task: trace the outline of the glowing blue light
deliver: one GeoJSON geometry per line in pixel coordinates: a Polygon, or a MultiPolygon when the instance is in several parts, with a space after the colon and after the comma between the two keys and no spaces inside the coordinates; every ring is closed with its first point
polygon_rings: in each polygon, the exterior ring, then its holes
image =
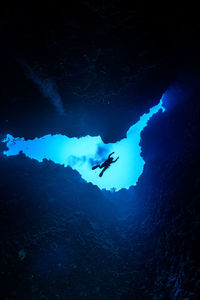
{"type": "Polygon", "coordinates": [[[8,150],[4,151],[4,154],[8,156],[17,155],[21,152],[31,159],[35,159],[41,163],[45,158],[59,164],[66,166],[64,167],[70,166],[73,170],[77,170],[85,181],[97,185],[100,189],[113,190],[118,191],[123,188],[127,189],[132,186],[136,185],[139,177],[142,174],[145,162],[141,155],[141,148],[140,143],[141,137],[141,133],[146,126],[151,117],[159,111],[165,111],[162,100],[159,103],[150,109],[148,113],[143,114],[137,123],[130,127],[125,138],[115,143],[111,143],[107,144],[103,142],[100,136],[93,137],[91,136],[87,136],[79,138],[70,138],[61,134],[53,135],[47,135],[40,138],[36,138],[32,140],[24,140],[24,138],[15,138],[11,135],[8,134],[3,141],[6,143],[8,150]],[[114,152],[114,158],[119,157],[118,161],[110,166],[106,171],[102,177],[99,177],[100,169],[92,170],[92,166],[101,163],[106,160],[109,153],[114,152]]]}

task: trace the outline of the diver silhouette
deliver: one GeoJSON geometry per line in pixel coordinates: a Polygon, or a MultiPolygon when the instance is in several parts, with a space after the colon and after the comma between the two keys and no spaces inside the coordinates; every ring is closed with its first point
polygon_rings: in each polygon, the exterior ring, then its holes
{"type": "Polygon", "coordinates": [[[113,152],[111,153],[110,153],[108,157],[103,164],[94,166],[93,168],[92,166],[92,170],[96,169],[97,168],[103,169],[99,175],[99,177],[102,177],[103,173],[109,168],[111,164],[116,162],[119,158],[118,156],[117,159],[114,160],[113,157],[111,157],[114,152],[113,152]]]}

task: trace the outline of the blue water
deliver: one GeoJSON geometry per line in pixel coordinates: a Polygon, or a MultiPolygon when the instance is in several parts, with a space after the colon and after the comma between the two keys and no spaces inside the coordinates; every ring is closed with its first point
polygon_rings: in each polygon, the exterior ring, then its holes
{"type": "Polygon", "coordinates": [[[137,123],[130,127],[126,134],[126,138],[120,140],[114,143],[104,143],[100,136],[87,136],[78,138],[74,137],[72,138],[59,134],[53,135],[49,134],[39,138],[35,138],[32,140],[27,140],[7,134],[6,138],[4,140],[8,149],[3,153],[7,156],[17,155],[21,152],[31,159],[35,159],[39,162],[42,162],[44,158],[58,164],[64,165],[64,167],[70,166],[74,170],[78,171],[83,179],[84,180],[98,186],[99,188],[114,191],[118,191],[123,188],[127,189],[137,184],[139,178],[143,171],[145,162],[141,155],[141,148],[140,143],[141,137],[141,133],[147,125],[151,117],[160,111],[165,111],[162,100],[162,98],[159,103],[151,108],[148,113],[143,114],[137,123]],[[107,169],[102,177],[99,177],[100,169],[92,170],[92,166],[101,163],[106,160],[107,156],[113,151],[115,152],[113,157],[115,158],[119,156],[118,162],[112,164],[109,169],[107,169]]]}

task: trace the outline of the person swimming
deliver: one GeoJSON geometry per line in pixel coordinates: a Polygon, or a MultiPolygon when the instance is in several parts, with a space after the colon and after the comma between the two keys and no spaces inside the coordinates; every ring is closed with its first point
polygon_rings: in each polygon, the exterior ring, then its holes
{"type": "Polygon", "coordinates": [[[104,162],[103,164],[94,166],[93,168],[92,166],[92,170],[95,170],[97,168],[103,169],[99,175],[99,177],[102,177],[104,172],[111,166],[111,164],[116,162],[119,158],[120,157],[118,157],[114,160],[112,156],[112,154],[115,152],[111,152],[113,153],[110,153],[108,157],[104,162]]]}

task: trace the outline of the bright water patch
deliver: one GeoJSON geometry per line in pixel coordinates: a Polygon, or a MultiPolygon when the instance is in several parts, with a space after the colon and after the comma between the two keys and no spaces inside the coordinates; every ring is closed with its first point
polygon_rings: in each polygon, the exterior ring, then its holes
{"type": "Polygon", "coordinates": [[[21,152],[31,159],[35,159],[41,163],[45,158],[59,164],[64,165],[65,167],[69,166],[74,170],[78,171],[84,180],[98,186],[100,189],[113,190],[118,191],[123,188],[127,189],[132,186],[136,185],[139,177],[142,174],[145,162],[141,155],[141,148],[140,143],[141,137],[141,133],[152,116],[161,110],[165,110],[161,99],[159,103],[150,109],[149,112],[142,115],[137,123],[130,127],[126,134],[126,138],[114,143],[104,143],[100,136],[88,136],[77,138],[76,137],[72,138],[59,134],[53,135],[49,134],[40,138],[36,138],[32,140],[26,140],[23,138],[15,138],[11,135],[7,135],[3,142],[5,142],[8,149],[3,153],[8,156],[17,155],[21,152]],[[109,156],[107,155],[114,151],[114,158],[119,156],[119,159],[107,169],[102,177],[99,177],[100,169],[92,170],[92,166],[102,163],[109,156]]]}

